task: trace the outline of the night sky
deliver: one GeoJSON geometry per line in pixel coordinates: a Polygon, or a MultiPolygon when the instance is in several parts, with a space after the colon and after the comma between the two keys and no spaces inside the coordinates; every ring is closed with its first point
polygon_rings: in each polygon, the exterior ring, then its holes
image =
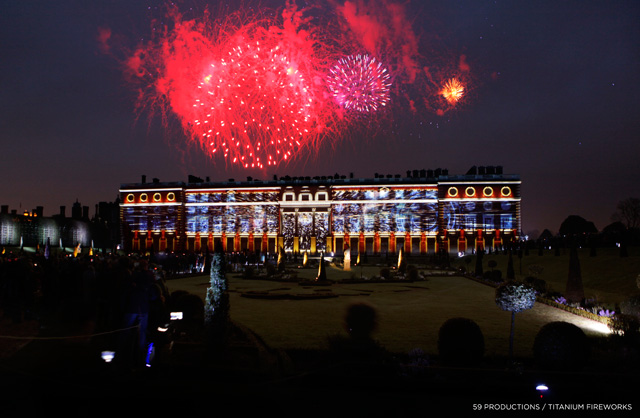
{"type": "MultiPolygon", "coordinates": [[[[519,174],[522,179],[523,232],[534,234],[548,228],[555,233],[567,215],[579,215],[594,223],[599,230],[609,224],[618,202],[628,197],[640,197],[640,3],[635,0],[500,1],[468,0],[414,1],[408,5],[426,57],[432,48],[450,52],[452,56],[465,55],[473,76],[473,89],[460,107],[442,116],[427,114],[407,122],[399,116],[386,135],[325,143],[316,151],[275,172],[279,175],[325,175],[354,173],[355,177],[374,177],[374,173],[405,174],[407,170],[445,168],[452,174],[465,174],[471,166],[501,165],[507,174],[519,174]]],[[[255,178],[272,179],[274,172],[241,171],[227,167],[222,160],[210,161],[196,150],[189,150],[179,131],[166,129],[157,119],[149,124],[145,115],[136,123],[135,92],[126,83],[118,61],[100,51],[99,28],[107,28],[126,45],[149,35],[151,18],[159,2],[143,1],[4,0],[0,11],[0,203],[20,212],[42,206],[46,217],[57,214],[63,204],[69,209],[76,200],[93,211],[99,201],[115,201],[120,183],[139,182],[142,175],[164,181],[186,181],[189,174],[216,180],[255,178]]],[[[198,8],[206,2],[193,0],[184,4],[198,8]]]]}

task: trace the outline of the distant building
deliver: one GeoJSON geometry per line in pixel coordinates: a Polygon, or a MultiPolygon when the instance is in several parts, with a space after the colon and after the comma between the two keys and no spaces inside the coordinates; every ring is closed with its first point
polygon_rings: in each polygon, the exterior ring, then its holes
{"type": "Polygon", "coordinates": [[[144,176],[141,183],[120,185],[120,219],[124,249],[134,251],[202,251],[219,243],[226,251],[276,252],[279,247],[289,252],[342,253],[347,245],[355,252],[374,254],[394,253],[402,249],[405,253],[426,254],[443,251],[455,253],[490,247],[501,248],[513,240],[518,240],[521,229],[520,176],[503,174],[501,166],[473,167],[464,175],[450,175],[446,169],[411,171],[404,176],[375,174],[374,178],[355,178],[342,175],[315,177],[281,177],[266,181],[249,178],[245,181],[230,180],[214,182],[190,176],[187,182],[147,182],[144,176]]]}
{"type": "Polygon", "coordinates": [[[66,216],[66,207],[61,205],[59,214],[48,217],[43,216],[44,210],[42,206],[38,206],[35,210],[18,213],[15,209],[10,212],[7,205],[0,206],[0,247],[42,247],[48,243],[53,247],[60,247],[73,248],[79,244],[84,248],[91,246],[97,249],[111,250],[121,239],[119,233],[119,201],[112,203],[101,202],[97,207],[102,208],[100,212],[96,211],[95,219],[89,219],[89,212],[88,207],[82,207],[77,200],[73,206],[71,219],[66,216]]]}

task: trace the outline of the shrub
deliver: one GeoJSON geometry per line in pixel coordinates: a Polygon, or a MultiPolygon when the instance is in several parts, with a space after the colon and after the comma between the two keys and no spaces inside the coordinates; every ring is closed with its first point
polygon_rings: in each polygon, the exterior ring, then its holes
{"type": "Polygon", "coordinates": [[[256,274],[255,268],[254,267],[250,265],[246,265],[244,268],[242,276],[242,278],[247,279],[253,279],[256,274]]]}
{"type": "Polygon", "coordinates": [[[277,270],[275,266],[271,264],[266,264],[266,271],[268,278],[277,274],[277,270]]]}
{"type": "Polygon", "coordinates": [[[530,276],[525,278],[524,282],[528,285],[532,287],[538,294],[545,294],[547,291],[547,287],[546,282],[545,280],[530,276]]]}
{"type": "Polygon", "coordinates": [[[542,327],[536,336],[534,342],[533,350],[536,363],[541,367],[558,370],[577,370],[583,367],[588,359],[590,354],[590,347],[589,342],[584,332],[577,325],[562,321],[557,321],[548,323],[542,327]]]}
{"type": "Polygon", "coordinates": [[[426,374],[428,369],[430,365],[429,356],[421,348],[416,348],[409,351],[406,362],[402,366],[402,371],[403,375],[408,376],[421,376],[426,374]]]}
{"type": "Polygon", "coordinates": [[[620,310],[622,314],[629,315],[633,316],[640,320],[640,294],[634,294],[624,301],[620,303],[620,310]]]}
{"type": "Polygon", "coordinates": [[[483,274],[483,277],[485,280],[497,283],[501,283],[503,281],[502,276],[502,271],[500,270],[490,270],[492,271],[488,271],[483,274]]]}
{"type": "Polygon", "coordinates": [[[407,279],[413,281],[415,281],[419,279],[419,273],[417,268],[413,265],[408,265],[407,268],[407,279]]]}
{"type": "Polygon", "coordinates": [[[380,269],[380,276],[385,279],[389,279],[391,278],[391,274],[390,269],[385,267],[380,269]]]}
{"type": "Polygon", "coordinates": [[[623,336],[628,339],[636,339],[640,333],[640,322],[636,316],[619,313],[615,313],[611,318],[610,316],[609,328],[613,333],[618,335],[623,336]]]}
{"type": "Polygon", "coordinates": [[[372,332],[377,328],[377,315],[375,309],[367,304],[363,303],[358,303],[349,306],[345,319],[345,325],[350,336],[356,339],[370,339],[372,332]]]}
{"type": "Polygon", "coordinates": [[[484,355],[485,347],[484,338],[481,329],[473,320],[465,318],[453,318],[446,321],[440,328],[438,338],[438,349],[440,358],[445,365],[468,366],[478,364],[484,355]]]}

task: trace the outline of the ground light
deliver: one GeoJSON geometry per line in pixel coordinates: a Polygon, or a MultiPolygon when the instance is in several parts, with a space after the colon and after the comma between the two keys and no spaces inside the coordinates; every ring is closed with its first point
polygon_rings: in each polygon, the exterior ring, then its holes
{"type": "Polygon", "coordinates": [[[113,359],[115,356],[115,352],[113,351],[102,351],[101,353],[101,357],[106,363],[110,363],[113,359]]]}
{"type": "Polygon", "coordinates": [[[536,390],[538,391],[540,399],[542,399],[545,394],[546,396],[546,394],[549,389],[545,384],[539,384],[536,386],[536,390]]]}

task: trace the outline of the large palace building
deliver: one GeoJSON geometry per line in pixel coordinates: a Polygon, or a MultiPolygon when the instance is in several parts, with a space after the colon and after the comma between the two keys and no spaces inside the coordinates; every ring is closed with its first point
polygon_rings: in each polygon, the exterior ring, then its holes
{"type": "Polygon", "coordinates": [[[144,175],[141,183],[120,185],[121,226],[124,249],[135,252],[154,251],[200,251],[220,245],[228,252],[275,252],[282,247],[286,252],[333,253],[340,254],[348,247],[352,253],[382,254],[394,253],[402,249],[405,254],[431,254],[443,251],[454,253],[491,248],[501,248],[520,237],[521,225],[520,176],[504,174],[501,166],[474,167],[464,175],[450,175],[446,169],[407,171],[406,176],[376,174],[374,178],[355,178],[351,176],[293,177],[286,176],[266,181],[249,178],[245,181],[230,180],[221,182],[210,181],[191,176],[187,182],[160,182],[157,178],[148,183],[144,175]]]}

